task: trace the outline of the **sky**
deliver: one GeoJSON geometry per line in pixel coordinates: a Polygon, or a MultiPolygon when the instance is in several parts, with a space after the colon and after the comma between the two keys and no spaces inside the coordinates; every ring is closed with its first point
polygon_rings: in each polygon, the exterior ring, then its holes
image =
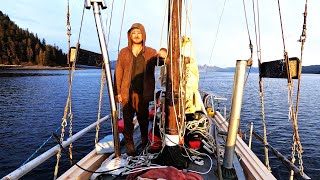
{"type": "MultiPolygon", "coordinates": [[[[243,4],[243,0],[186,0],[187,7],[183,8],[182,35],[191,36],[198,64],[222,67],[234,67],[238,59],[244,60],[250,58],[249,39],[243,4]]],[[[166,14],[167,0],[115,0],[113,6],[111,26],[110,21],[113,0],[105,0],[108,8],[101,11],[102,21],[108,44],[109,60],[116,60],[119,48],[127,47],[127,31],[133,23],[140,22],[145,26],[147,37],[146,45],[158,49],[162,47],[167,47],[167,23],[166,14]],[[123,16],[124,6],[125,11],[123,16]]],[[[66,52],[68,45],[66,31],[66,16],[67,0],[44,1],[40,0],[17,0],[13,1],[5,0],[0,0],[0,10],[7,15],[20,27],[37,34],[39,38],[44,38],[48,44],[56,45],[66,52]]],[[[261,56],[262,62],[282,59],[284,51],[277,0],[259,1],[261,56]]],[[[282,20],[284,32],[286,50],[290,57],[300,57],[301,44],[297,41],[300,37],[302,30],[305,0],[280,0],[282,20]]],[[[320,50],[320,26],[317,20],[320,16],[320,0],[308,0],[307,36],[302,62],[303,66],[314,65],[319,65],[318,54],[320,50]]],[[[81,48],[91,51],[101,53],[92,8],[89,10],[84,10],[84,17],[80,39],[81,48]]],[[[75,46],[78,40],[84,1],[78,0],[69,0],[70,5],[71,37],[71,46],[75,46]]],[[[254,58],[253,66],[257,67],[257,52],[252,0],[244,0],[246,9],[250,36],[254,47],[254,58]]]]}

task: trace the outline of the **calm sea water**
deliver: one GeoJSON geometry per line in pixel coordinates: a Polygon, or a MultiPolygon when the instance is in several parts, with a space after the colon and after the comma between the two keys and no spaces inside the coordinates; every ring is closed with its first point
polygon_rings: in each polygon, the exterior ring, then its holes
{"type": "MultiPolygon", "coordinates": [[[[23,73],[25,76],[18,76],[0,77],[0,178],[19,167],[48,137],[60,127],[68,89],[68,72],[61,70],[28,71],[12,70],[5,73],[23,73]],[[33,76],[27,76],[28,72],[33,76]]],[[[320,153],[318,149],[320,136],[319,125],[320,121],[319,102],[320,75],[311,75],[303,74],[302,79],[299,112],[299,132],[304,150],[303,157],[303,163],[307,174],[315,180],[320,173],[320,153]]],[[[268,79],[264,81],[265,99],[265,110],[269,143],[287,157],[291,156],[292,124],[288,119],[288,104],[286,80],[282,79],[268,79]]],[[[72,90],[72,98],[74,119],[73,124],[73,132],[76,133],[88,125],[96,121],[98,110],[101,70],[78,70],[75,74],[72,90]]],[[[262,125],[258,86],[258,74],[250,73],[246,84],[241,117],[241,129],[247,132],[249,122],[254,122],[255,130],[262,134],[262,125]]],[[[230,99],[232,91],[233,79],[233,73],[204,72],[200,74],[201,79],[199,85],[202,90],[230,99]]],[[[52,179],[56,158],[54,156],[21,179],[52,179]]],[[[85,137],[74,143],[74,159],[78,160],[93,149],[94,143],[95,129],[85,137]]],[[[279,179],[288,179],[289,174],[286,167],[270,153],[270,160],[274,175],[279,179]]],[[[102,116],[109,114],[109,102],[106,88],[104,90],[102,116]]],[[[254,138],[253,143],[254,151],[263,159],[263,145],[254,138]]],[[[64,154],[61,159],[59,175],[70,166],[64,154]]],[[[100,137],[110,132],[110,120],[101,126],[100,137]]],[[[46,144],[36,155],[39,155],[56,144],[54,139],[50,139],[46,144]]],[[[231,104],[227,103],[228,110],[231,104]]]]}

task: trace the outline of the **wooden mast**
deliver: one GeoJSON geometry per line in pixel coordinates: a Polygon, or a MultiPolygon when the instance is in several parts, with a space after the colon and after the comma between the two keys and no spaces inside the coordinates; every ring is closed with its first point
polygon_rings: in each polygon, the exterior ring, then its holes
{"type": "Polygon", "coordinates": [[[173,166],[181,169],[186,167],[187,163],[183,156],[182,157],[181,150],[179,144],[180,140],[179,136],[178,125],[184,115],[181,112],[179,93],[180,79],[180,40],[181,14],[182,0],[169,0],[169,11],[168,20],[169,24],[168,33],[169,41],[167,67],[166,85],[165,108],[165,146],[162,152],[158,157],[158,163],[169,166],[173,166]]]}
{"type": "Polygon", "coordinates": [[[178,135],[178,130],[176,120],[177,118],[179,123],[182,116],[178,114],[179,112],[179,98],[178,100],[179,93],[180,77],[179,73],[180,59],[180,32],[181,22],[179,18],[181,17],[181,0],[169,0],[170,4],[174,3],[171,10],[169,4],[169,34],[168,32],[169,40],[168,60],[167,69],[167,76],[165,108],[166,116],[166,133],[172,135],[178,135]],[[172,15],[171,12],[172,11],[172,15]]]}

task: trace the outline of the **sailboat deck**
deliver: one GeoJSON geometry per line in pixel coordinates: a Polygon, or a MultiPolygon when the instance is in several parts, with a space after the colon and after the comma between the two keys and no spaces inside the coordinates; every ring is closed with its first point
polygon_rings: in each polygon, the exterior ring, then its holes
{"type": "MultiPolygon", "coordinates": [[[[206,156],[202,156],[204,163],[202,166],[198,165],[189,161],[188,166],[188,168],[183,171],[188,172],[192,171],[194,172],[198,172],[199,175],[205,180],[217,180],[219,179],[218,175],[217,166],[217,161],[214,155],[215,154],[210,154],[211,160],[206,156]],[[212,164],[211,162],[212,159],[212,164]]],[[[127,178],[127,176],[118,176],[107,174],[101,174],[95,179],[104,180],[112,180],[116,178],[116,179],[123,180],[127,178]]],[[[136,148],[138,152],[141,152],[142,150],[140,146],[140,128],[135,128],[134,135],[134,140],[136,148]]],[[[238,175],[238,177],[243,177],[239,179],[245,179],[245,177],[242,171],[242,169],[238,160],[236,156],[234,159],[235,163],[235,168],[241,171],[237,171],[238,175]]],[[[124,142],[122,142],[121,145],[121,154],[125,154],[125,149],[124,142]]],[[[174,176],[173,179],[177,179],[174,176]]]]}
{"type": "MultiPolygon", "coordinates": [[[[261,162],[253,153],[249,148],[242,143],[244,143],[241,138],[237,138],[237,143],[236,150],[237,154],[241,157],[241,164],[237,156],[234,156],[233,164],[237,174],[238,179],[265,179],[266,176],[268,180],[269,179],[275,179],[272,175],[261,162]]],[[[218,179],[217,163],[216,159],[213,154],[211,155],[212,161],[212,166],[209,158],[203,155],[204,165],[200,166],[196,164],[189,163],[187,170],[191,171],[196,171],[201,174],[202,178],[206,180],[209,179],[218,179]],[[207,171],[210,169],[209,173],[207,171]]],[[[99,155],[94,150],[77,163],[82,166],[95,172],[101,164],[103,160],[107,158],[111,154],[99,155]],[[92,166],[94,163],[95,167],[92,166]]],[[[75,166],[69,169],[69,170],[59,177],[59,179],[90,179],[91,174],[75,166]]],[[[219,112],[216,112],[215,121],[219,124],[222,131],[226,131],[228,124],[223,118],[219,112]]],[[[140,128],[135,128],[134,135],[134,139],[136,148],[140,153],[143,149],[139,146],[140,144],[140,128]]],[[[118,177],[110,175],[102,174],[95,179],[126,179],[126,176],[118,176],[118,177]]],[[[124,143],[122,141],[121,148],[121,154],[125,153],[124,143]]],[[[218,141],[221,142],[224,140],[218,135],[218,141]]],[[[135,126],[138,127],[138,125],[135,126]]]]}

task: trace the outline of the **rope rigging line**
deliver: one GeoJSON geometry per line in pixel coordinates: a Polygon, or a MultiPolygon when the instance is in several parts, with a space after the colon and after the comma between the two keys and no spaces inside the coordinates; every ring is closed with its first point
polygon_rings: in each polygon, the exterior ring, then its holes
{"type": "MultiPolygon", "coordinates": [[[[69,83],[71,83],[70,69],[70,40],[71,32],[70,17],[69,0],[67,2],[67,24],[66,26],[67,30],[68,44],[68,48],[67,61],[69,66],[68,70],[69,69],[68,73],[69,75],[69,83]]],[[[70,94],[69,109],[69,137],[72,137],[72,122],[73,118],[72,109],[71,96],[70,94]]],[[[72,150],[73,146],[72,143],[70,143],[69,148],[69,152],[71,159],[72,157],[72,150]]]]}
{"type": "Polygon", "coordinates": [[[78,45],[80,43],[80,39],[82,30],[83,22],[85,9],[85,5],[84,3],[82,14],[80,26],[78,37],[78,43],[77,41],[78,45]]]}
{"type": "MultiPolygon", "coordinates": [[[[301,50],[299,66],[298,81],[297,89],[296,106],[296,112],[295,110],[296,119],[298,119],[298,114],[299,108],[298,108],[300,96],[301,75],[302,69],[302,61],[303,57],[304,45],[306,39],[306,35],[307,23],[306,25],[307,19],[307,5],[308,1],[306,0],[305,5],[305,12],[302,14],[304,15],[303,28],[302,33],[300,37],[301,46],[301,50]]],[[[302,145],[300,144],[298,144],[298,152],[299,162],[302,173],[304,173],[303,170],[305,169],[303,169],[302,152],[303,154],[302,145]]],[[[298,125],[294,126],[297,127],[298,127],[298,125]]]]}
{"type": "Polygon", "coordinates": [[[191,7],[190,3],[188,6],[188,2],[190,1],[184,0],[185,8],[186,6],[185,11],[185,30],[184,34],[187,35],[188,25],[190,26],[190,34],[192,34],[192,28],[191,30],[192,25],[192,21],[189,15],[190,13],[191,15],[191,7]]]}
{"type": "MultiPolygon", "coordinates": [[[[67,63],[69,64],[68,73],[68,82],[69,86],[68,96],[64,111],[64,117],[63,115],[61,126],[62,126],[60,138],[60,141],[63,142],[64,136],[65,128],[67,124],[67,115],[71,99],[70,93],[71,93],[70,89],[71,79],[71,67],[69,62],[70,58],[69,56],[70,42],[70,37],[71,33],[70,32],[71,28],[69,18],[70,17],[69,10],[69,0],[67,0],[67,15],[66,13],[67,21],[67,30],[68,42],[68,46],[67,63]]],[[[59,147],[59,149],[56,156],[57,159],[54,172],[54,180],[57,179],[59,164],[61,156],[61,150],[59,147]]]]}
{"type": "MultiPolygon", "coordinates": [[[[154,97],[153,95],[154,110],[155,114],[157,111],[157,99],[156,94],[157,88],[156,84],[159,83],[160,80],[156,72],[155,77],[155,81],[156,81],[154,85],[154,97]]],[[[166,5],[164,13],[163,21],[161,30],[160,39],[160,47],[162,47],[162,42],[164,30],[165,22],[166,18],[168,13],[167,14],[168,4],[169,4],[167,0],[166,3],[166,5]]],[[[152,138],[151,143],[153,144],[155,143],[154,138],[155,123],[156,119],[156,114],[153,118],[152,131],[152,138]]],[[[159,64],[159,56],[157,59],[157,67],[159,64]]],[[[158,98],[161,99],[162,94],[162,90],[158,98]]],[[[160,84],[162,85],[161,81],[160,84]]],[[[163,67],[166,68],[166,66],[163,67]]],[[[166,72],[166,69],[165,70],[166,72]]],[[[161,74],[160,75],[161,77],[161,74]]]]}
{"type": "MultiPolygon", "coordinates": [[[[70,63],[70,40],[71,32],[70,17],[69,0],[67,0],[67,23],[66,27],[67,29],[68,45],[68,50],[67,59],[69,66],[68,73],[69,71],[69,84],[70,84],[72,80],[71,81],[70,74],[71,70],[70,63]]],[[[71,137],[72,135],[72,120],[70,124],[69,136],[71,137]]],[[[69,102],[69,110],[70,114],[72,114],[71,111],[72,113],[71,99],[69,102]]],[[[72,145],[73,144],[70,144],[70,148],[72,145]]]]}
{"type": "MultiPolygon", "coordinates": [[[[259,92],[261,108],[261,112],[263,128],[263,138],[265,157],[265,164],[268,170],[271,171],[271,168],[269,162],[269,157],[268,148],[265,146],[268,144],[267,137],[267,129],[265,113],[264,94],[263,82],[262,80],[261,73],[259,70],[259,92]]],[[[261,37],[260,24],[260,20],[259,1],[257,0],[257,2],[256,6],[254,0],[252,0],[252,4],[253,4],[252,8],[253,8],[254,19],[255,35],[257,52],[258,64],[260,70],[261,64],[261,37]],[[257,6],[257,11],[256,9],[257,6]]]]}
{"type": "Polygon", "coordinates": [[[105,83],[105,78],[106,80],[105,75],[106,77],[105,72],[104,65],[102,65],[101,79],[100,84],[100,89],[99,100],[98,111],[97,120],[96,131],[95,140],[95,144],[97,144],[99,139],[100,122],[101,113],[102,103],[102,101],[103,91],[105,83]]]}
{"type": "MultiPolygon", "coordinates": [[[[306,0],[305,5],[304,14],[303,12],[304,19],[303,21],[302,32],[300,36],[299,42],[301,42],[299,67],[298,72],[298,79],[297,92],[296,99],[295,118],[297,121],[298,117],[299,106],[300,94],[301,77],[302,65],[302,61],[303,57],[304,45],[306,39],[306,35],[307,23],[306,25],[307,19],[307,0],[306,0]]],[[[292,138],[293,142],[292,149],[292,163],[296,162],[295,161],[295,156],[294,152],[298,151],[298,155],[300,167],[302,174],[304,173],[304,169],[303,165],[302,154],[303,152],[301,142],[296,142],[295,138],[295,134],[293,134],[292,138]],[[297,149],[296,147],[297,145],[297,149]]],[[[292,170],[290,178],[293,179],[294,173],[292,170]]],[[[298,128],[298,125],[296,124],[295,123],[294,127],[298,128]]],[[[294,122],[297,123],[297,122],[298,121],[294,122]]],[[[294,131],[299,131],[297,130],[296,130],[294,131]]]]}
{"type": "Polygon", "coordinates": [[[246,23],[247,30],[249,41],[249,46],[251,54],[250,59],[252,59],[253,55],[253,47],[251,39],[251,37],[249,29],[248,20],[247,15],[246,8],[244,0],[243,0],[243,4],[244,12],[246,23]]]}
{"type": "Polygon", "coordinates": [[[118,45],[118,50],[117,48],[118,51],[118,55],[120,51],[120,44],[122,32],[124,17],[125,13],[126,3],[127,0],[125,0],[124,3],[123,11],[122,16],[121,26],[120,29],[120,33],[118,45]]]}
{"type": "MultiPolygon", "coordinates": [[[[43,145],[41,145],[27,158],[20,167],[24,166],[24,165],[30,161],[32,157],[34,157],[36,153],[38,153],[40,149],[42,149],[46,143],[54,136],[52,135],[46,139],[42,144],[43,145]]],[[[54,131],[56,134],[61,127],[60,126],[54,131]]]]}
{"type": "Polygon", "coordinates": [[[253,51],[253,47],[252,43],[249,29],[248,20],[247,16],[245,3],[244,0],[243,0],[243,4],[244,12],[246,23],[247,30],[249,41],[250,57],[248,60],[248,65],[249,63],[250,67],[247,74],[245,81],[245,85],[247,82],[247,80],[251,71],[252,63],[253,51]]]}
{"type": "MultiPolygon", "coordinates": [[[[68,45],[68,50],[70,49],[70,40],[71,32],[70,17],[69,4],[69,0],[67,0],[67,21],[66,25],[67,23],[66,27],[67,31],[68,45]]],[[[67,59],[67,64],[70,64],[70,60],[69,53],[68,51],[67,59]]]]}
{"type": "Polygon", "coordinates": [[[280,21],[281,31],[282,35],[282,39],[283,43],[284,52],[286,55],[286,48],[285,43],[284,32],[283,28],[284,29],[283,27],[281,9],[280,5],[280,1],[278,0],[277,0],[278,4],[278,8],[280,21]]]}
{"type": "Polygon", "coordinates": [[[253,8],[254,19],[255,35],[257,50],[257,55],[259,68],[261,65],[261,39],[260,24],[259,7],[258,0],[257,1],[257,10],[254,8],[256,7],[254,1],[255,0],[252,0],[253,8]],[[256,16],[257,14],[257,18],[256,16]]]}
{"type": "Polygon", "coordinates": [[[109,26],[107,26],[108,28],[108,32],[107,41],[106,41],[108,44],[111,30],[112,20],[113,14],[114,0],[112,0],[111,11],[111,13],[109,21],[109,26]]]}
{"type": "MultiPolygon", "coordinates": [[[[283,29],[281,13],[281,9],[279,0],[278,1],[278,7],[280,20],[282,35],[284,51],[284,57],[286,64],[287,75],[288,83],[288,87],[289,109],[289,113],[288,117],[292,120],[293,128],[293,132],[292,153],[292,159],[291,161],[294,165],[295,159],[295,152],[299,153],[298,154],[300,168],[300,172],[303,176],[304,172],[302,156],[303,151],[302,146],[299,135],[297,122],[298,116],[297,117],[298,112],[294,110],[293,91],[294,87],[291,74],[289,62],[288,54],[285,48],[284,32],[283,29]]],[[[301,55],[303,55],[303,50],[306,34],[306,29],[307,7],[307,0],[306,0],[305,7],[304,17],[303,28],[302,33],[300,37],[301,43],[301,55]]],[[[298,86],[299,90],[297,93],[297,99],[299,99],[300,93],[300,86],[299,88],[298,86]]],[[[300,68],[299,70],[298,77],[300,82],[301,76],[300,78],[301,70],[300,68]]],[[[298,110],[298,104],[299,100],[298,100],[295,105],[296,105],[296,110],[298,110]]],[[[293,179],[293,173],[291,170],[291,177],[289,178],[293,179]]],[[[302,67],[301,62],[299,62],[299,67],[302,67]]]]}
{"type": "MultiPolygon", "coordinates": [[[[68,74],[68,96],[66,102],[66,104],[64,109],[64,113],[61,124],[61,129],[60,142],[62,143],[64,140],[65,127],[67,126],[67,119],[71,120],[70,121],[69,128],[69,135],[71,138],[72,134],[72,119],[73,121],[72,106],[71,96],[72,88],[72,83],[75,70],[75,67],[77,56],[76,54],[76,58],[72,63],[72,65],[69,63],[68,74]],[[69,114],[68,112],[69,109],[69,114]]],[[[54,180],[57,179],[58,174],[59,164],[61,156],[61,148],[59,148],[56,157],[58,158],[57,159],[54,172],[54,180]]],[[[84,3],[82,14],[80,29],[76,48],[76,52],[78,52],[80,44],[81,29],[82,29],[84,13],[85,8],[85,4],[84,3]]],[[[71,36],[71,29],[69,17],[70,17],[69,10],[69,0],[67,0],[67,32],[68,38],[70,34],[71,36]]],[[[68,48],[69,46],[67,58],[69,62],[70,58],[70,42],[68,39],[68,48]]],[[[72,158],[72,142],[69,147],[69,153],[71,160],[72,158]]]]}
{"type": "Polygon", "coordinates": [[[307,12],[307,0],[306,0],[305,7],[305,12],[302,14],[304,15],[303,28],[299,41],[300,43],[301,41],[301,49],[299,66],[298,79],[297,93],[296,106],[296,118],[298,118],[298,108],[300,93],[301,74],[302,70],[302,61],[303,57],[304,45],[306,38],[306,30],[307,12]]]}
{"type": "Polygon", "coordinates": [[[222,18],[224,12],[225,6],[227,0],[224,0],[223,8],[221,12],[218,24],[218,26],[216,31],[214,43],[211,50],[211,56],[210,54],[209,65],[211,62],[212,58],[214,49],[216,45],[217,39],[218,33],[219,35],[220,26],[222,18]]]}

